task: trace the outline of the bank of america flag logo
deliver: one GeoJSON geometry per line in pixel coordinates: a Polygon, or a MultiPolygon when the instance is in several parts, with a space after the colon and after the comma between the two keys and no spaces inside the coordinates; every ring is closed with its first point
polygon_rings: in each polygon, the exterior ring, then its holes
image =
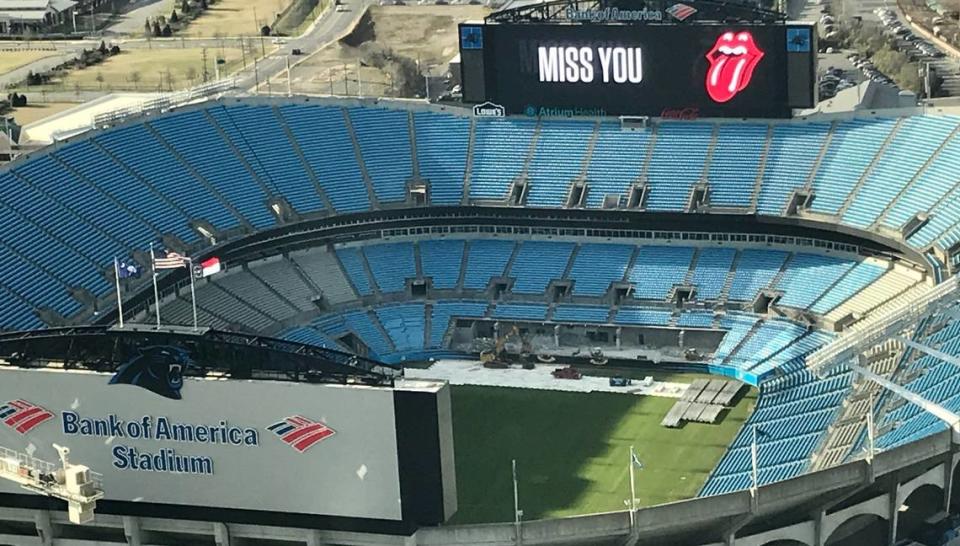
{"type": "Polygon", "coordinates": [[[696,13],[698,10],[691,6],[682,3],[678,3],[673,5],[666,10],[668,14],[680,21],[685,20],[696,13]]]}
{"type": "Polygon", "coordinates": [[[53,413],[41,407],[21,399],[8,402],[0,406],[0,419],[5,424],[20,433],[25,434],[40,424],[54,417],[53,413]]]}
{"type": "Polygon", "coordinates": [[[333,429],[322,423],[312,421],[302,416],[291,416],[268,427],[268,429],[278,436],[281,440],[301,453],[323,440],[335,434],[333,429]]]}

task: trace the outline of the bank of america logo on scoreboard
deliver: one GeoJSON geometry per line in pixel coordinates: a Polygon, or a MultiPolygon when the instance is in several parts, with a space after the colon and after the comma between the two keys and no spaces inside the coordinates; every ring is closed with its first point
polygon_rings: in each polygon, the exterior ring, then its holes
{"type": "Polygon", "coordinates": [[[21,399],[8,402],[0,406],[0,419],[5,424],[20,433],[25,434],[40,424],[54,417],[53,413],[40,406],[38,406],[27,401],[21,399]]]}
{"type": "Polygon", "coordinates": [[[268,427],[268,429],[278,436],[283,442],[302,453],[321,441],[335,434],[335,430],[322,423],[312,421],[302,416],[291,416],[268,427]]]}

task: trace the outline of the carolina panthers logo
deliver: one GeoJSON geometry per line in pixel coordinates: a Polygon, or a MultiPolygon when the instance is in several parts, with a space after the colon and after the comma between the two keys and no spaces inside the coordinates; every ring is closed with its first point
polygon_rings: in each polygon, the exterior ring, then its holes
{"type": "Polygon", "coordinates": [[[125,363],[121,365],[111,380],[109,384],[127,384],[136,385],[168,398],[178,400],[182,398],[180,393],[183,383],[183,370],[194,363],[185,349],[172,346],[150,346],[139,348],[138,353],[125,363]]]}

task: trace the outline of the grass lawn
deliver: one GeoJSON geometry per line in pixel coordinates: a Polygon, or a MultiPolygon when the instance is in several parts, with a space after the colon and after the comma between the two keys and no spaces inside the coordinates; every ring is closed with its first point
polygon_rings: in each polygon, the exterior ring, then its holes
{"type": "Polygon", "coordinates": [[[272,25],[276,17],[280,13],[290,4],[291,0],[218,0],[209,6],[208,10],[187,25],[187,27],[176,36],[201,37],[230,36],[258,36],[260,27],[264,25],[272,25]]]}
{"type": "Polygon", "coordinates": [[[574,393],[455,385],[452,392],[459,511],[452,520],[455,524],[512,521],[511,459],[517,459],[520,504],[525,520],[622,510],[629,495],[628,448],[632,443],[645,467],[636,473],[637,497],[644,506],[694,497],[745,421],[757,395],[752,391],[716,425],[689,423],[676,430],[660,426],[660,421],[674,403],[673,399],[602,393],[574,393]]]}
{"type": "MultiPolygon", "coordinates": [[[[73,90],[77,84],[83,89],[99,89],[124,90],[157,91],[162,78],[164,90],[179,90],[201,82],[203,70],[202,49],[198,48],[177,49],[129,50],[108,59],[98,65],[68,72],[60,81],[51,83],[48,87],[65,90],[73,90]],[[139,74],[140,81],[135,83],[132,74],[139,74]],[[102,84],[97,80],[98,74],[102,75],[103,80],[102,84]]],[[[214,62],[216,58],[223,55],[227,63],[221,66],[221,74],[227,74],[240,67],[242,55],[239,48],[207,48],[207,68],[210,81],[215,78],[214,62]]]]}
{"type": "Polygon", "coordinates": [[[42,58],[58,55],[57,51],[42,51],[26,50],[24,51],[0,51],[0,73],[5,73],[42,58]]]}

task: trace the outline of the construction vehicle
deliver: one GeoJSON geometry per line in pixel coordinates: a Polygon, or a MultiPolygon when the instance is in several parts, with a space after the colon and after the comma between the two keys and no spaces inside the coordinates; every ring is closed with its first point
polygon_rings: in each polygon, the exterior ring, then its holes
{"type": "Polygon", "coordinates": [[[529,343],[521,334],[519,327],[514,324],[511,329],[506,333],[496,338],[495,344],[493,349],[480,352],[480,360],[484,367],[491,368],[505,368],[509,366],[507,359],[506,345],[511,338],[519,339],[521,343],[521,352],[525,354],[529,352],[530,348],[529,343]]]}
{"type": "Polygon", "coordinates": [[[81,524],[92,521],[97,500],[103,498],[102,476],[83,465],[73,464],[68,461],[69,448],[53,444],[58,453],[61,461],[60,469],[53,464],[7,448],[0,447],[0,479],[5,479],[18,484],[24,489],[39,494],[57,498],[67,501],[69,519],[72,523],[81,524]]]}
{"type": "Polygon", "coordinates": [[[559,379],[569,379],[578,380],[582,378],[581,372],[572,366],[567,366],[569,367],[557,368],[552,372],[553,377],[559,379]]]}

